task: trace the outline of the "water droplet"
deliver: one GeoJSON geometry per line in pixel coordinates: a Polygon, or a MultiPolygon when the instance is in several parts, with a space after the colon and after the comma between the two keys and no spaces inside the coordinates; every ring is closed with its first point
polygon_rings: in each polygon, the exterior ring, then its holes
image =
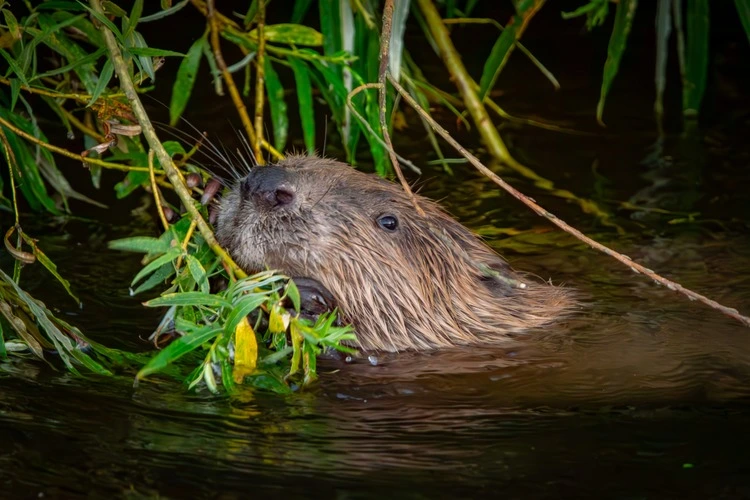
{"type": "Polygon", "coordinates": [[[368,355],[368,360],[372,366],[377,366],[378,362],[377,356],[371,355],[369,357],[368,355]]]}

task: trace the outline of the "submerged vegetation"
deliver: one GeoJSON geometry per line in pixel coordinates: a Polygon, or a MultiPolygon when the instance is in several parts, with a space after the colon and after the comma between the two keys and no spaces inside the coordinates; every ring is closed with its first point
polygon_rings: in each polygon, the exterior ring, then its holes
{"type": "MultiPolygon", "coordinates": [[[[394,175],[380,116],[384,112],[387,130],[394,128],[402,100],[389,90],[385,107],[374,90],[381,76],[381,4],[375,0],[345,2],[296,0],[286,22],[268,24],[279,2],[253,0],[244,11],[220,12],[212,0],[162,0],[159,6],[139,0],[131,2],[50,0],[35,2],[1,2],[0,55],[6,65],[0,71],[0,142],[7,168],[2,171],[0,204],[16,216],[5,236],[5,249],[13,261],[13,273],[0,273],[0,360],[12,355],[59,359],[66,368],[110,375],[118,366],[137,371],[139,379],[158,372],[181,376],[174,364],[193,368],[185,380],[191,388],[202,382],[210,391],[231,390],[237,382],[284,391],[316,379],[316,357],[329,348],[353,354],[354,331],[335,325],[335,313],[312,320],[301,317],[299,294],[292,281],[267,271],[248,277],[217,244],[208,222],[215,169],[233,169],[230,159],[207,138],[165,127],[171,134],[194,142],[159,141],[138,97],[163,84],[158,70],[166,64],[176,69],[169,105],[170,126],[178,126],[199,78],[210,78],[216,94],[232,97],[254,162],[281,158],[289,143],[290,120],[299,120],[305,149],[312,154],[323,140],[319,110],[323,104],[332,117],[337,139],[353,165],[365,147],[379,175],[394,175]],[[114,191],[118,200],[144,189],[152,195],[164,233],[110,242],[113,249],[144,253],[144,268],[131,282],[135,295],[161,288],[161,295],[144,304],[167,311],[151,339],[161,350],[149,359],[97,345],[23,290],[22,268],[41,263],[77,301],[70,285],[20,224],[19,211],[24,210],[55,216],[71,213],[69,199],[101,206],[77,191],[57,164],[56,154],[73,158],[90,171],[90,182],[99,189],[103,168],[124,172],[114,191]],[[187,8],[205,15],[205,30],[184,53],[151,46],[140,30],[148,23],[175,24],[187,8]],[[49,116],[72,137],[82,137],[80,150],[70,152],[47,139],[53,132],[49,116]],[[293,77],[297,108],[291,110],[282,81],[293,77]],[[196,160],[201,157],[214,164],[212,173],[196,160]],[[228,63],[228,47],[241,58],[228,63]]],[[[452,161],[447,158],[428,119],[431,106],[447,109],[467,129],[474,128],[493,158],[552,194],[572,201],[610,227],[608,210],[555,185],[512,157],[490,117],[566,132],[555,125],[511,116],[493,101],[490,92],[516,48],[557,87],[557,79],[520,41],[538,11],[557,8],[540,0],[519,0],[509,20],[472,18],[479,1],[394,1],[388,51],[390,74],[427,113],[419,118],[437,159],[450,174],[452,161]],[[467,23],[493,24],[500,30],[480,75],[469,76],[451,40],[451,27],[467,23]],[[407,19],[419,30],[444,62],[459,92],[438,88],[425,77],[405,44],[407,19]]],[[[683,115],[698,116],[705,87],[708,57],[709,0],[658,0],[656,24],[655,114],[660,124],[670,34],[674,28],[683,92],[683,115]]],[[[637,0],[592,0],[561,16],[569,20],[585,15],[588,29],[598,29],[609,17],[614,16],[596,116],[600,123],[637,11],[637,0]]],[[[738,16],[750,38],[750,3],[736,0],[738,16]]],[[[418,168],[399,156],[400,164],[418,172],[418,168]]]]}

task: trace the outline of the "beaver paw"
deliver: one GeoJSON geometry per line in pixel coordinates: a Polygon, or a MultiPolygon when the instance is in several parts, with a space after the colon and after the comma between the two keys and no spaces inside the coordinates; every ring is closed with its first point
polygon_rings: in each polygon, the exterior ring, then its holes
{"type": "MultiPolygon", "coordinates": [[[[332,294],[320,283],[316,280],[309,278],[292,278],[298,289],[300,297],[300,315],[305,318],[315,321],[322,314],[333,311],[337,306],[336,302],[332,294]]],[[[290,309],[293,305],[289,303],[284,305],[290,309]]]]}

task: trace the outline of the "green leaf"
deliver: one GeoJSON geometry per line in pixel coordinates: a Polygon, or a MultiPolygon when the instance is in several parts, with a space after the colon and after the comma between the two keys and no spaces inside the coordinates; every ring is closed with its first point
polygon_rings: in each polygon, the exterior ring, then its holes
{"type": "Polygon", "coordinates": [[[191,275],[199,287],[201,292],[207,294],[210,292],[210,288],[207,277],[207,274],[201,263],[192,255],[187,255],[186,259],[188,268],[191,275]]]}
{"type": "Polygon", "coordinates": [[[178,246],[171,248],[165,253],[148,264],[134,277],[131,283],[131,287],[134,285],[147,275],[155,271],[165,264],[166,264],[176,259],[185,252],[178,246]]]}
{"type": "Polygon", "coordinates": [[[304,140],[308,154],[313,155],[315,152],[315,128],[314,111],[311,82],[307,65],[301,60],[290,56],[287,60],[290,64],[294,74],[301,122],[304,140]]]}
{"type": "Polygon", "coordinates": [[[3,8],[2,10],[5,20],[8,31],[13,39],[17,40],[21,38],[21,31],[17,20],[9,8],[3,8]]]}
{"type": "Polygon", "coordinates": [[[126,46],[125,39],[123,35],[117,27],[104,15],[96,11],[89,7],[84,5],[84,8],[99,22],[107,27],[111,31],[118,41],[122,46],[126,46]]]}
{"type": "Polygon", "coordinates": [[[65,73],[82,67],[86,65],[90,65],[94,63],[106,53],[106,48],[102,47],[93,53],[81,58],[77,59],[70,63],[59,68],[35,75],[31,80],[32,82],[40,79],[65,73]]]}
{"type": "Polygon", "coordinates": [[[131,237],[128,238],[113,240],[108,243],[108,248],[114,250],[119,250],[143,253],[166,253],[171,247],[168,241],[152,237],[131,237]]]}
{"type": "Polygon", "coordinates": [[[225,324],[224,330],[226,333],[231,335],[235,330],[240,321],[253,311],[262,305],[268,298],[266,294],[248,294],[235,304],[233,308],[227,317],[225,324]]]}
{"type": "Polygon", "coordinates": [[[521,0],[516,3],[516,13],[507,24],[493,46],[490,55],[485,63],[480,80],[478,95],[481,102],[496,83],[497,78],[507,62],[517,42],[521,37],[530,21],[543,5],[545,0],[521,0]]]}
{"type": "Polygon", "coordinates": [[[292,23],[297,24],[301,23],[308,11],[311,5],[312,0],[295,0],[291,20],[292,23]]]}
{"type": "Polygon", "coordinates": [[[4,322],[0,321],[0,360],[8,359],[7,358],[7,354],[3,332],[3,323],[4,322]]]}
{"type": "Polygon", "coordinates": [[[172,306],[170,305],[185,306],[226,307],[231,308],[233,304],[221,297],[201,292],[181,292],[177,293],[166,294],[151,300],[145,303],[146,306],[151,307],[172,306]]]}
{"type": "Polygon", "coordinates": [[[637,6],[637,0],[622,0],[617,4],[614,24],[608,47],[608,56],[604,66],[603,77],[599,101],[597,105],[597,120],[603,125],[602,119],[606,98],[612,83],[618,71],[621,58],[627,44],[627,39],[630,31],[637,6]]]}
{"type": "Polygon", "coordinates": [[[220,326],[213,325],[209,325],[201,329],[190,334],[180,337],[171,343],[150,360],[137,374],[137,379],[142,379],[151,374],[161,371],[170,364],[216,337],[222,330],[220,326]]]}
{"type": "Polygon", "coordinates": [[[180,10],[188,4],[190,0],[184,0],[179,2],[173,6],[165,9],[161,11],[155,13],[141,18],[141,23],[149,22],[164,18],[175,13],[180,10]]]}
{"type": "Polygon", "coordinates": [[[301,302],[300,293],[296,285],[292,279],[290,279],[287,284],[286,290],[286,294],[292,302],[294,307],[295,311],[300,312],[301,302]]]}
{"type": "Polygon", "coordinates": [[[19,96],[21,88],[21,80],[18,78],[10,78],[11,96],[11,102],[10,111],[13,112],[19,96]]]}
{"type": "Polygon", "coordinates": [[[91,98],[87,105],[87,107],[95,103],[99,97],[106,88],[114,73],[114,68],[112,63],[110,59],[107,59],[101,72],[96,87],[92,93],[91,98]]]}
{"type": "Polygon", "coordinates": [[[137,56],[154,57],[161,57],[170,56],[185,57],[185,54],[169,50],[147,47],[131,47],[127,49],[129,53],[137,56]]]}
{"type": "Polygon", "coordinates": [[[24,232],[20,232],[21,235],[25,242],[32,247],[33,253],[37,259],[37,261],[43,265],[62,285],[70,297],[75,300],[77,304],[81,303],[77,296],[73,293],[69,282],[61,276],[57,270],[57,267],[51,259],[41,250],[33,239],[24,232]]]}
{"type": "Polygon", "coordinates": [[[127,12],[122,8],[112,1],[108,0],[105,0],[101,3],[106,16],[112,16],[120,18],[124,18],[127,16],[127,12]]]}
{"type": "Polygon", "coordinates": [[[287,105],[284,96],[284,89],[278,76],[271,63],[270,58],[265,58],[265,62],[264,66],[266,87],[273,126],[274,144],[275,148],[280,151],[284,150],[286,144],[288,133],[288,120],[287,105]]]}
{"type": "Polygon", "coordinates": [[[125,29],[124,36],[127,38],[134,31],[136,26],[140,19],[143,9],[143,0],[135,0],[127,23],[127,28],[125,29]]]}
{"type": "MultiPolygon", "coordinates": [[[[295,45],[312,46],[321,46],[323,43],[323,35],[315,29],[298,24],[275,24],[273,25],[268,25],[264,27],[264,36],[265,40],[276,43],[295,45]]],[[[255,29],[250,32],[250,36],[258,39],[258,31],[255,29]]]]}
{"type": "Polygon", "coordinates": [[[189,49],[187,55],[180,64],[172,91],[170,106],[170,125],[175,126],[179,120],[189,100],[200,65],[202,50],[202,46],[205,41],[203,37],[197,40],[189,49]]]}
{"type": "Polygon", "coordinates": [[[138,31],[133,31],[126,39],[126,45],[128,53],[136,56],[133,60],[140,72],[142,72],[146,74],[152,82],[155,81],[155,68],[151,56],[143,55],[138,55],[133,52],[142,49],[150,49],[142,35],[138,31]]]}
{"type": "Polygon", "coordinates": [[[747,37],[750,42],[750,0],[735,0],[735,5],[741,22],[747,37]]]}
{"type": "MultiPolygon", "coordinates": [[[[8,62],[9,68],[21,81],[25,85],[23,86],[28,86],[29,84],[25,76],[22,68],[18,64],[16,60],[8,53],[4,50],[0,48],[0,55],[8,62]]],[[[10,72],[5,72],[6,77],[10,72]]]]}
{"type": "Polygon", "coordinates": [[[700,107],[705,90],[708,61],[709,31],[709,0],[688,0],[686,15],[686,65],[685,80],[683,86],[683,116],[695,116],[699,114],[700,107]]]}
{"type": "Polygon", "coordinates": [[[158,285],[162,284],[171,276],[176,273],[174,267],[171,263],[167,263],[158,269],[147,279],[132,292],[133,295],[137,295],[144,292],[152,289],[158,285]]]}
{"type": "MultiPolygon", "coordinates": [[[[125,176],[124,180],[115,185],[115,192],[118,199],[121,199],[126,197],[145,183],[149,182],[149,173],[141,171],[131,171],[125,176]]],[[[140,163],[145,165],[145,153],[144,156],[144,163],[140,163]]]]}
{"type": "Polygon", "coordinates": [[[655,113],[660,117],[663,113],[663,95],[666,84],[666,76],[669,42],[671,32],[672,24],[671,14],[672,10],[672,0],[657,0],[656,29],[656,57],[655,80],[656,95],[654,107],[655,113]]]}
{"type": "MultiPolygon", "coordinates": [[[[73,64],[73,69],[88,93],[93,93],[97,85],[98,79],[96,68],[93,62],[80,62],[90,55],[86,50],[68,37],[62,28],[66,26],[71,25],[83,30],[88,26],[93,27],[89,21],[82,15],[68,15],[67,17],[58,15],[49,16],[45,15],[39,15],[39,24],[44,30],[44,35],[36,38],[36,42],[42,41],[45,45],[65,58],[69,64],[73,64]]],[[[92,34],[101,38],[96,29],[92,34]]],[[[92,42],[96,42],[98,38],[91,38],[92,42]]]]}

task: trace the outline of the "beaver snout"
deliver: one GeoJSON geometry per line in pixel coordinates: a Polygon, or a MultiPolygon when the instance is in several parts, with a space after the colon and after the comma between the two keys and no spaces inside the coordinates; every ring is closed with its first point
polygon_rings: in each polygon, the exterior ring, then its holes
{"type": "Polygon", "coordinates": [[[296,198],[296,194],[288,178],[288,174],[285,170],[271,166],[255,167],[248,175],[242,184],[242,189],[244,194],[252,199],[258,204],[267,208],[276,208],[291,205],[296,198]]]}

